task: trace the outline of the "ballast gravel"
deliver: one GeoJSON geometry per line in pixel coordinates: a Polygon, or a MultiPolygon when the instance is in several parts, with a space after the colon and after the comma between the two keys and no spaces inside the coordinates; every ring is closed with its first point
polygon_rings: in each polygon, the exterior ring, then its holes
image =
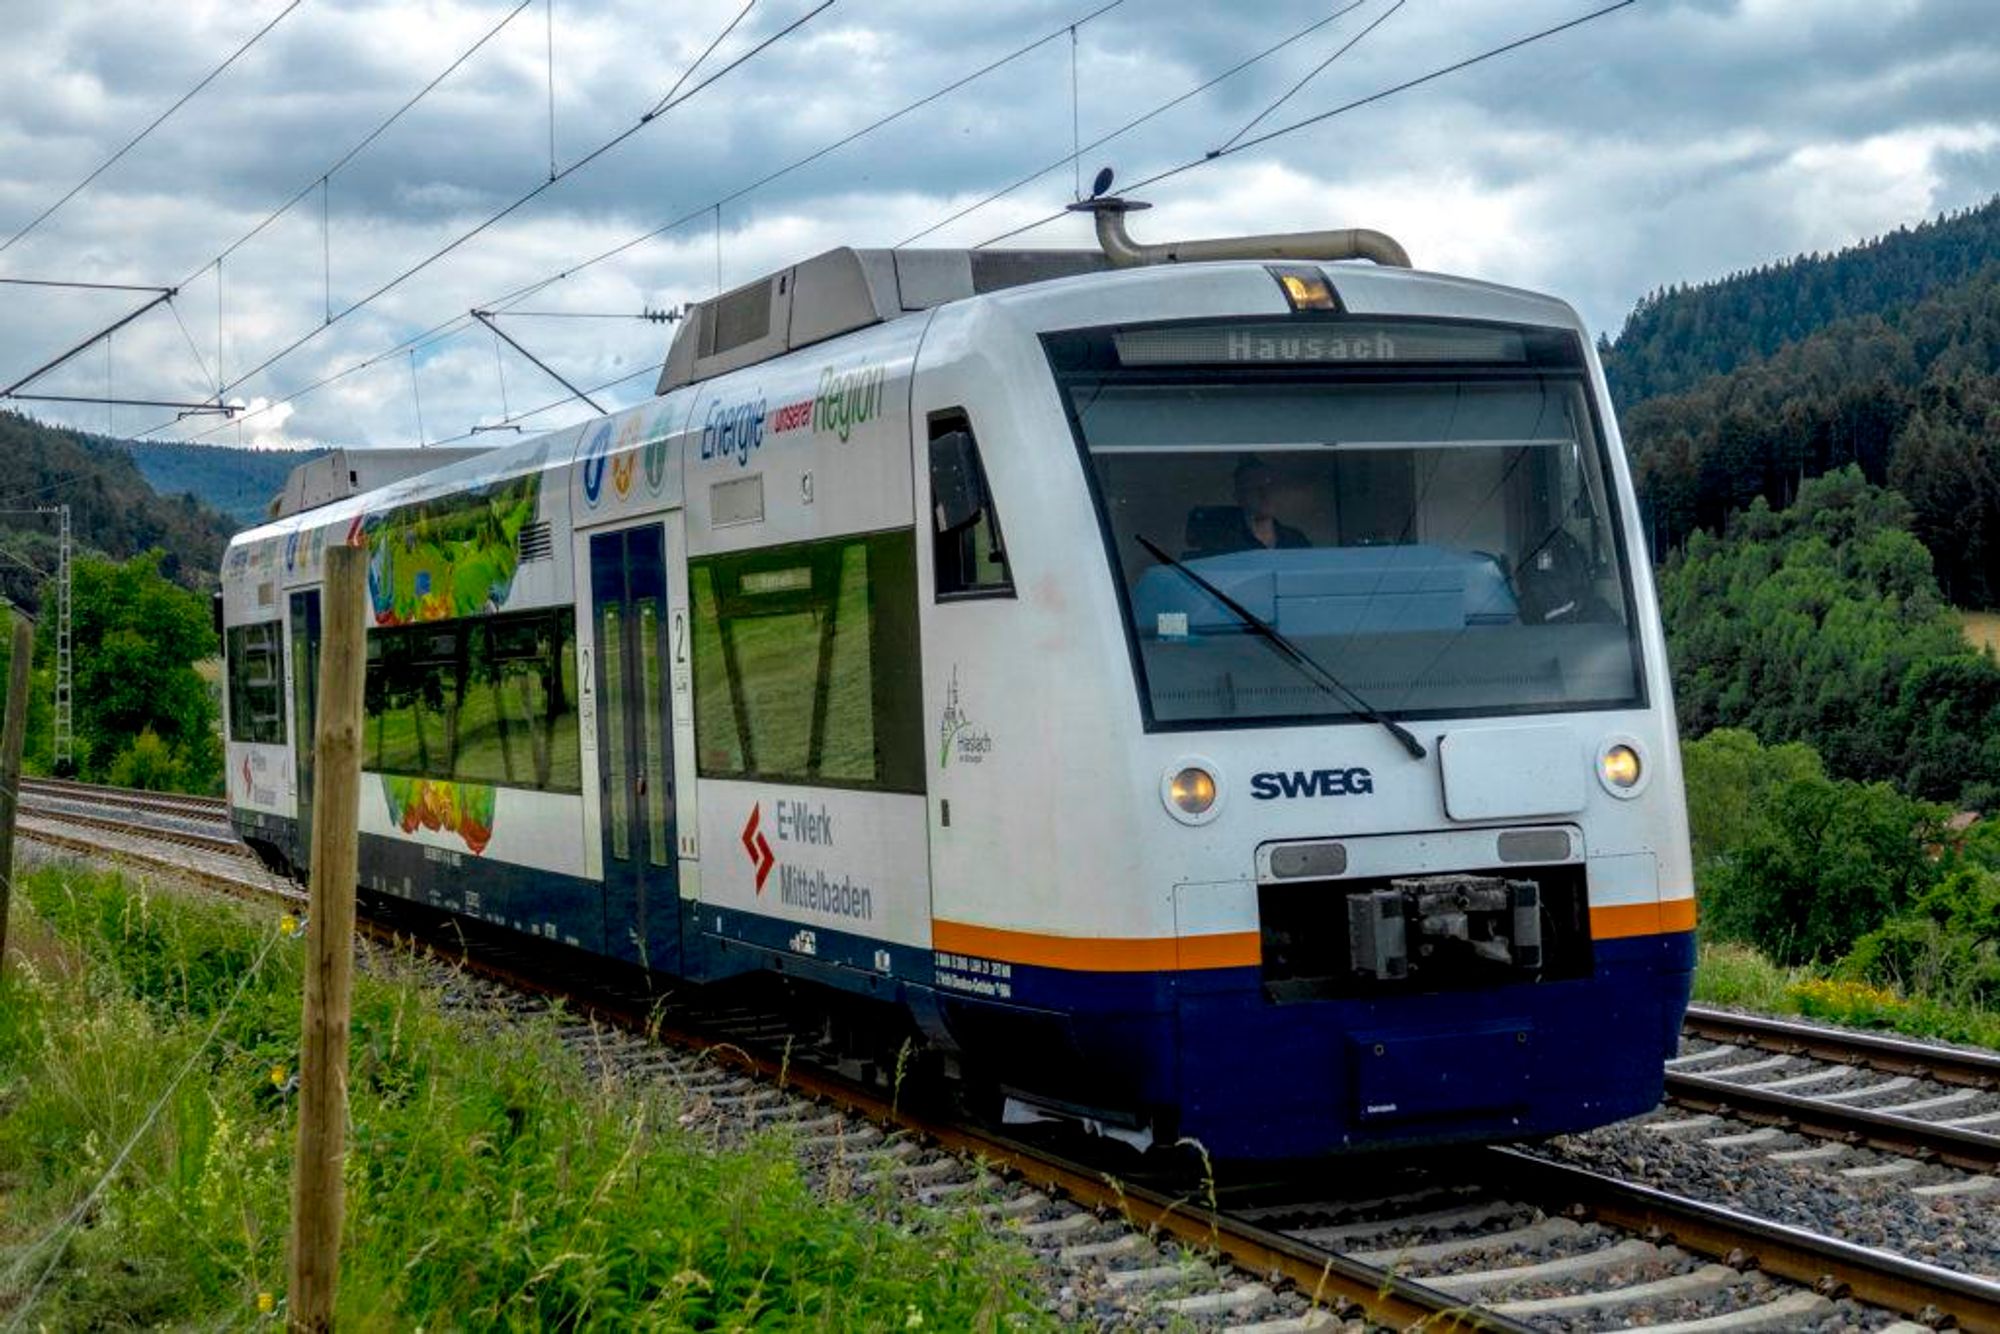
{"type": "Polygon", "coordinates": [[[1918,1196],[1910,1188],[1946,1175],[1933,1167],[1900,1176],[1846,1177],[1840,1170],[1890,1162],[1886,1157],[1857,1150],[1826,1160],[1776,1162],[1766,1155],[1774,1147],[1716,1148],[1703,1144],[1701,1136],[1663,1134],[1649,1128],[1658,1115],[1555,1139],[1530,1148],[1539,1155],[1860,1244],[1902,1254],[1950,1269],[2000,1280],[2000,1210],[1991,1196],[1918,1196]]]}

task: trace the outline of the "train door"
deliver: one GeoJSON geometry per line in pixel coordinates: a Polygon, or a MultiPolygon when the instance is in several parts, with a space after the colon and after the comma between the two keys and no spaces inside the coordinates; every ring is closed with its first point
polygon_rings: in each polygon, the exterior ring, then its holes
{"type": "Polygon", "coordinates": [[[600,776],[607,952],[660,971],[678,972],[681,965],[680,919],[669,695],[669,614],[662,525],[649,524],[590,537],[590,570],[596,651],[600,776]]]}
{"type": "Polygon", "coordinates": [[[321,642],[320,592],[316,589],[297,592],[290,595],[289,616],[293,706],[293,738],[296,780],[297,839],[293,862],[303,871],[308,865],[312,843],[314,745],[316,736],[316,704],[321,642]]]}

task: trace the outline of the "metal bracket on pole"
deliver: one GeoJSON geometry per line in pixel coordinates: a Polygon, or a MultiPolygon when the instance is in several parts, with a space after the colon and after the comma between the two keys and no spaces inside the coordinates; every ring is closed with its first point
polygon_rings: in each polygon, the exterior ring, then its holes
{"type": "Polygon", "coordinates": [[[583,390],[575,385],[499,328],[489,311],[474,309],[469,312],[471,316],[486,326],[498,337],[508,344],[598,413],[605,413],[606,409],[594,400],[583,390]]]}

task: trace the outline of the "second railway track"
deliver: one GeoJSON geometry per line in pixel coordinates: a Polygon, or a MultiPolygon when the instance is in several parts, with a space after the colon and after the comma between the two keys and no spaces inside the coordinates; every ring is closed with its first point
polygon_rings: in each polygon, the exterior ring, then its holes
{"type": "MultiPolygon", "coordinates": [[[[730,1094],[766,1109],[759,1117],[815,1126],[839,1117],[911,1145],[885,1168],[925,1203],[949,1205],[971,1180],[1013,1180],[1006,1198],[973,1206],[1010,1220],[1052,1264],[1092,1276],[1100,1291],[1159,1291],[1148,1321],[1281,1333],[1344,1325],[1586,1330],[1643,1326],[1674,1331],[1957,1328],[2000,1332],[2000,1283],[1512,1150],[1453,1155],[1445,1167],[1386,1179],[1383,1191],[1315,1191],[1308,1183],[1219,1195],[1210,1209],[1199,1191],[1151,1189],[960,1120],[919,1115],[879,1091],[798,1059],[777,1016],[735,1015],[714,1023],[643,998],[594,993],[522,974],[504,958],[484,962],[452,945],[450,954],[503,983],[549,993],[644,1045],[653,1034],[691,1050],[731,1047],[750,1091],[730,1094]],[[787,1097],[807,1100],[796,1114],[775,1105],[787,1097]]],[[[232,840],[221,804],[40,782],[24,785],[22,837],[177,874],[241,895],[296,904],[301,891],[267,872],[232,840]]],[[[1858,1065],[1861,1048],[1835,1050],[1824,1030],[1800,1024],[1721,1036],[1709,1011],[1691,1014],[1690,1035],[1743,1048],[1789,1042],[1785,1054],[1858,1065]]],[[[1936,1048],[1887,1040],[1881,1059],[1908,1063],[1890,1078],[1934,1079],[1983,1093],[1995,1086],[1977,1054],[1945,1075],[1936,1048]]],[[[1684,1074],[1674,1095],[1748,1098],[1730,1081],[1684,1074]]],[[[1804,1129],[1811,1118],[1786,1104],[1789,1122],[1804,1129]]]]}

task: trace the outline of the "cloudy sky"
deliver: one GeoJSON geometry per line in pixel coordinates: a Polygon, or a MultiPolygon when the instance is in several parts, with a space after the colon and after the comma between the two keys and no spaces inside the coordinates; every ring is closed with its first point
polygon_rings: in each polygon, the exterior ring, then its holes
{"type": "MultiPolygon", "coordinates": [[[[1083,142],[1082,179],[1109,164],[1129,183],[1219,147],[1304,79],[1245,139],[1314,116],[1601,7],[1607,0],[1122,0],[838,0],[815,14],[816,0],[539,0],[94,0],[86,5],[0,0],[0,277],[177,286],[179,294],[32,387],[43,392],[200,401],[222,391],[260,410],[229,426],[157,408],[10,404],[97,431],[272,445],[434,443],[559,399],[562,389],[464,314],[561,274],[515,309],[621,319],[506,315],[501,326],[570,379],[618,405],[648,394],[670,330],[629,317],[711,294],[829,246],[900,244],[1045,167],[1053,170],[925,235],[917,244],[971,246],[1047,216],[1072,198],[1072,134],[1083,142]],[[274,18],[269,33],[83,190],[37,224],[33,221],[274,18]],[[998,61],[956,91],[773,180],[764,178],[998,61]],[[477,43],[477,49],[388,129],[321,182],[329,167],[477,43]],[[540,185],[543,192],[412,277],[401,275],[540,185]],[[1095,141],[1249,60],[1242,70],[1103,144],[1095,141]],[[446,335],[300,392],[444,324],[446,335]],[[578,161],[639,123],[679,85],[679,100],[585,165],[578,161]],[[297,194],[299,203],[225,257],[211,262],[297,194]],[[586,268],[581,263],[650,232],[653,237],[586,268]]],[[[1991,0],[1642,0],[1577,28],[1188,171],[1142,191],[1156,207],[1133,225],[1142,240],[1352,224],[1379,227],[1402,239],[1420,266],[1557,292],[1612,334],[1644,292],[1805,251],[1827,250],[2000,192],[2000,5],[1991,0]]],[[[144,295],[0,285],[0,388],[134,308],[144,295]]],[[[1019,236],[1015,244],[1087,245],[1087,224],[1069,217],[1019,236]]],[[[574,403],[524,419],[539,430],[582,415],[574,403]]]]}

